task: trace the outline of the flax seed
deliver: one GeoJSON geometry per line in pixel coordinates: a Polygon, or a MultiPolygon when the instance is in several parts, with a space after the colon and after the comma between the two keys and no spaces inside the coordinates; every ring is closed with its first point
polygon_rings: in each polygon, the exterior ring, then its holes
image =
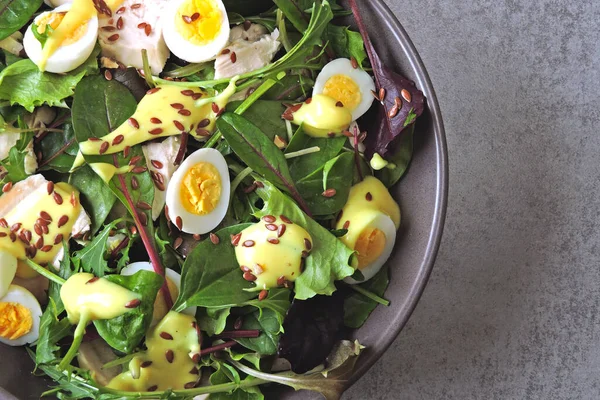
{"type": "Polygon", "coordinates": [[[112,145],[118,145],[122,143],[124,139],[124,136],[122,134],[118,134],[113,140],[112,145]]]}
{"type": "Polygon", "coordinates": [[[165,340],[173,340],[173,336],[167,332],[164,332],[164,331],[160,333],[160,337],[165,340]]]}
{"type": "Polygon", "coordinates": [[[266,240],[268,241],[267,242],[271,244],[275,244],[275,245],[280,243],[279,239],[274,238],[270,238],[266,240]]]}
{"type": "Polygon", "coordinates": [[[209,236],[210,237],[210,241],[215,245],[219,244],[220,240],[218,236],[215,234],[211,232],[209,236]]]}
{"type": "Polygon", "coordinates": [[[173,363],[174,358],[174,354],[173,350],[170,350],[170,349],[165,352],[165,357],[166,359],[169,363],[173,363]]]}
{"type": "Polygon", "coordinates": [[[120,35],[118,34],[114,34],[108,37],[108,41],[113,42],[117,41],[120,37],[120,35]]]}
{"type": "Polygon", "coordinates": [[[139,307],[140,303],[141,305],[141,300],[139,299],[135,299],[128,302],[124,305],[125,308],[129,308],[130,309],[139,307]]]}
{"type": "Polygon", "coordinates": [[[47,183],[47,192],[50,196],[53,193],[54,189],[54,183],[50,181],[50,182],[47,183]]]}
{"type": "Polygon", "coordinates": [[[123,19],[122,17],[119,17],[116,24],[117,29],[120,30],[122,29],[124,24],[123,19]]]}
{"type": "Polygon", "coordinates": [[[201,15],[197,12],[193,13],[195,14],[192,14],[191,18],[192,22],[197,20],[200,16],[201,15]]]}
{"type": "Polygon", "coordinates": [[[256,280],[258,278],[250,272],[244,272],[243,277],[246,281],[250,281],[251,282],[256,280]]]}
{"type": "Polygon", "coordinates": [[[236,63],[237,59],[237,56],[235,52],[231,52],[230,57],[231,64],[232,63],[236,63]]]}
{"type": "Polygon", "coordinates": [[[180,231],[182,230],[182,228],[183,222],[181,217],[179,216],[177,216],[175,220],[175,224],[180,231]]]}
{"type": "Polygon", "coordinates": [[[255,244],[256,243],[252,240],[247,240],[243,242],[242,246],[245,247],[253,247],[255,244]]]}
{"type": "Polygon", "coordinates": [[[278,229],[277,231],[277,235],[278,237],[282,237],[284,234],[286,230],[286,226],[285,224],[281,224],[278,229]]]}
{"type": "Polygon", "coordinates": [[[156,128],[151,130],[148,132],[152,135],[158,135],[163,133],[163,129],[161,128],[156,128]]]}
{"type": "Polygon", "coordinates": [[[13,183],[11,182],[7,182],[2,188],[2,192],[5,193],[9,192],[12,188],[13,187],[13,183]]]}
{"type": "Polygon", "coordinates": [[[155,117],[152,117],[150,120],[151,123],[156,124],[161,124],[162,122],[161,120],[155,117]]]}
{"type": "Polygon", "coordinates": [[[258,300],[261,301],[267,298],[268,294],[268,291],[266,290],[261,290],[258,296],[258,300]]]}
{"type": "Polygon", "coordinates": [[[151,160],[151,163],[154,167],[158,169],[162,169],[164,165],[163,164],[163,163],[157,160],[151,160]]]}
{"type": "Polygon", "coordinates": [[[233,246],[237,246],[238,245],[241,238],[241,233],[237,233],[239,234],[231,235],[231,243],[233,246]]]}
{"type": "Polygon", "coordinates": [[[63,241],[63,234],[60,234],[60,233],[56,235],[54,240],[54,244],[57,245],[63,241]]]}
{"type": "Polygon", "coordinates": [[[189,116],[191,115],[191,111],[186,109],[183,109],[178,111],[178,114],[185,116],[189,116]]]}
{"type": "Polygon", "coordinates": [[[322,194],[323,197],[330,198],[335,196],[337,192],[336,189],[330,188],[332,189],[329,189],[325,190],[322,194]]]}
{"type": "Polygon", "coordinates": [[[134,118],[130,118],[129,117],[128,122],[133,128],[138,129],[139,129],[139,125],[138,121],[134,118]]]}
{"type": "Polygon", "coordinates": [[[140,364],[140,368],[146,368],[152,365],[153,362],[148,360],[149,361],[145,361],[140,364]]]}
{"type": "Polygon", "coordinates": [[[151,95],[156,93],[162,89],[159,87],[154,87],[156,88],[149,89],[146,93],[146,94],[151,95]]]}
{"type": "Polygon", "coordinates": [[[401,95],[406,101],[410,103],[412,99],[412,97],[409,91],[405,89],[402,89],[401,94],[401,95]]]}

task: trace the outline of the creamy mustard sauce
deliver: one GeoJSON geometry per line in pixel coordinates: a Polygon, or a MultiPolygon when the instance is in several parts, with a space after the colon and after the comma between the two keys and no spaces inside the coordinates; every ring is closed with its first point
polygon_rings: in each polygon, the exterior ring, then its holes
{"type": "Polygon", "coordinates": [[[124,174],[130,172],[133,166],[125,166],[118,168],[111,164],[105,163],[92,163],[88,165],[92,168],[92,170],[98,175],[102,178],[104,182],[108,183],[116,174],[124,174]]]}
{"type": "Polygon", "coordinates": [[[60,292],[60,296],[65,306],[69,320],[73,324],[77,324],[81,320],[87,321],[112,319],[126,313],[140,304],[140,297],[139,295],[103,278],[98,278],[90,273],[78,273],[71,276],[62,286],[60,292]]]}
{"type": "Polygon", "coordinates": [[[286,222],[280,217],[270,216],[265,216],[257,223],[245,229],[241,233],[240,239],[235,249],[236,258],[240,266],[245,273],[245,278],[249,277],[253,279],[248,273],[257,278],[255,282],[257,289],[267,289],[281,286],[282,280],[293,282],[302,272],[304,260],[312,248],[312,239],[309,233],[297,224],[286,222]]]}
{"type": "Polygon", "coordinates": [[[129,370],[112,379],[107,387],[119,390],[139,392],[187,389],[194,387],[200,378],[197,362],[199,360],[200,340],[194,317],[172,311],[170,311],[160,323],[150,330],[146,338],[147,350],[131,360],[129,364],[129,370]]]}
{"type": "MultiPolygon", "coordinates": [[[[98,15],[92,0],[74,0],[70,9],[47,40],[42,50],[42,59],[39,65],[40,70],[44,71],[48,58],[62,45],[72,37],[76,35],[78,31],[89,20],[98,15]]],[[[108,7],[114,12],[122,2],[124,0],[104,0],[108,7]]]]}
{"type": "MultiPolygon", "coordinates": [[[[215,98],[207,99],[204,94],[197,89],[188,89],[172,85],[161,85],[149,91],[139,103],[134,114],[114,131],[98,140],[79,143],[81,154],[112,154],[123,151],[127,147],[132,147],[140,143],[162,137],[177,135],[183,132],[188,132],[195,137],[200,139],[205,138],[214,132],[217,115],[227,104],[230,98],[235,92],[235,79],[232,79],[228,87],[215,98]]],[[[83,159],[79,157],[74,166],[80,165],[83,159]]]]}
{"type": "Polygon", "coordinates": [[[400,208],[383,183],[373,176],[369,176],[351,188],[347,202],[341,212],[336,225],[336,229],[347,229],[348,233],[339,239],[350,248],[357,251],[355,266],[361,268],[366,266],[379,257],[384,250],[387,239],[385,233],[372,224],[382,212],[391,218],[397,230],[400,224],[400,208]]]}
{"type": "Polygon", "coordinates": [[[308,136],[319,137],[332,137],[341,136],[342,132],[347,130],[352,120],[352,114],[350,110],[331,97],[321,94],[317,94],[302,104],[300,108],[292,114],[294,119],[291,122],[298,126],[302,125],[303,129],[308,136]]]}
{"type": "MultiPolygon", "coordinates": [[[[12,254],[17,258],[22,260],[29,258],[39,264],[45,265],[51,262],[62,248],[62,241],[70,238],[73,226],[82,209],[79,199],[79,192],[69,184],[61,182],[56,184],[43,185],[31,193],[18,205],[0,219],[0,248],[12,254]]],[[[11,196],[10,191],[3,196],[11,196]]]]}

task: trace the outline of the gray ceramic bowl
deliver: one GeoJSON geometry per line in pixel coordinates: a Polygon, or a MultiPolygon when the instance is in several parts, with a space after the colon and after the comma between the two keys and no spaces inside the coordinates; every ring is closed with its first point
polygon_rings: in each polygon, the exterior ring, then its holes
{"type": "MultiPolygon", "coordinates": [[[[361,8],[378,52],[387,64],[415,81],[427,98],[427,108],[424,114],[418,121],[415,134],[415,154],[409,172],[392,191],[395,198],[399,201],[402,211],[402,223],[393,255],[389,262],[391,266],[391,282],[385,296],[392,304],[388,307],[379,306],[361,329],[353,334],[366,348],[359,360],[351,382],[358,380],[381,356],[405,325],[422,293],[431,272],[442,234],[447,201],[448,179],[447,152],[442,118],[435,93],[422,61],[407,34],[393,14],[382,0],[361,1],[361,8]]],[[[47,389],[49,381],[31,376],[33,365],[24,349],[0,345],[0,399],[15,399],[8,392],[20,399],[37,399],[41,392],[47,389]]],[[[296,392],[278,387],[274,391],[270,388],[268,398],[277,399],[319,399],[320,395],[304,391],[296,392]]]]}

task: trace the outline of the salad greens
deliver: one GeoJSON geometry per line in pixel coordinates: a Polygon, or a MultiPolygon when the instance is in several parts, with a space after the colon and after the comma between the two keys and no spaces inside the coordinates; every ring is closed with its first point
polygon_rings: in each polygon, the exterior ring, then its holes
{"type": "MultiPolygon", "coordinates": [[[[18,184],[22,188],[39,177],[58,206],[64,202],[83,208],[69,235],[59,234],[52,239],[62,250],[51,262],[39,262],[34,254],[46,252],[43,231],[52,221],[45,210],[36,210],[35,235],[10,220],[10,213],[0,214],[0,252],[5,251],[3,237],[25,245],[25,263],[49,280],[37,340],[26,349],[36,364],[36,374],[49,376],[56,384],[43,395],[67,399],[190,399],[206,393],[213,400],[264,400],[260,386],[273,383],[319,392],[328,400],[338,399],[347,386],[363,346],[346,340],[347,330],[360,328],[378,304],[389,305],[384,297],[391,271],[376,257],[367,264],[379,268],[369,276],[359,257],[377,242],[378,227],[364,223],[368,239],[353,232],[355,220],[345,214],[348,204],[371,202],[376,192],[356,196],[356,184],[372,174],[389,189],[406,174],[412,157],[415,119],[424,111],[424,96],[412,82],[383,65],[367,32],[357,2],[350,0],[351,12],[328,0],[223,0],[231,25],[267,33],[261,39],[276,37],[278,50],[269,63],[241,71],[238,76],[214,78],[220,73],[214,60],[190,63],[170,54],[162,74],[150,69],[151,51],[143,48],[143,65],[129,66],[104,55],[104,47],[97,43],[88,59],[62,74],[44,72],[23,53],[0,49],[0,186],[5,194],[18,184]],[[331,60],[343,58],[379,90],[359,94],[359,101],[377,100],[369,115],[338,131],[316,135],[309,125],[295,122],[292,115],[326,90],[317,91],[321,72],[331,60]],[[182,348],[189,345],[195,380],[173,389],[151,386],[128,391],[111,384],[110,367],[118,366],[135,381],[152,362],[153,337],[176,341],[171,334],[156,327],[173,315],[184,316],[191,342],[176,342],[182,348]],[[100,280],[135,296],[116,317],[101,319],[88,312],[74,327],[63,289],[65,282],[81,273],[93,274],[82,292],[95,293],[93,283],[100,280]],[[202,149],[223,159],[226,167],[216,172],[220,194],[227,192],[223,214],[210,230],[186,231],[183,219],[201,217],[192,226],[208,224],[218,206],[194,215],[184,201],[210,193],[211,168],[181,174],[183,164],[191,163],[190,171],[206,162],[192,158],[202,149]],[[245,235],[257,226],[266,232],[266,249],[276,255],[267,264],[241,265],[238,251],[259,251],[259,243],[245,235]],[[109,349],[104,367],[92,368],[77,360],[85,341],[99,341],[109,349]],[[276,273],[293,264],[278,249],[297,252],[298,274],[275,276],[278,285],[259,286],[254,282],[261,273],[276,273]],[[168,91],[185,100],[158,100],[149,112],[141,107],[168,91]],[[54,185],[72,188],[70,199],[55,198],[54,185]],[[334,18],[353,15],[358,31],[334,18]],[[220,107],[223,92],[228,85],[236,94],[220,107]],[[108,136],[124,126],[130,128],[126,135],[108,136]],[[271,367],[284,361],[290,365],[285,372],[271,367]],[[147,267],[125,273],[136,263],[147,267]],[[98,151],[84,151],[96,143],[101,143],[98,151]],[[167,132],[167,123],[178,128],[167,132]],[[356,244],[366,239],[367,248],[356,244]]],[[[0,40],[24,30],[36,14],[49,10],[40,0],[0,0],[0,40]]],[[[228,55],[232,64],[243,63],[231,48],[220,48],[217,57],[228,55]]],[[[98,12],[107,14],[108,5],[102,0],[93,2],[98,12]]],[[[56,31],[49,24],[41,44],[56,31]]],[[[169,364],[174,362],[171,348],[163,354],[169,364]]],[[[383,233],[383,245],[392,246],[383,233]]],[[[347,107],[341,100],[334,107],[347,107]]]]}

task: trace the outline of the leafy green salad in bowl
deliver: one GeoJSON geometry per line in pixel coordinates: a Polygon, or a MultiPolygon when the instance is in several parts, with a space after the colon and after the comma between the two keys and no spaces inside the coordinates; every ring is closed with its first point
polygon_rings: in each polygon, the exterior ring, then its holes
{"type": "Polygon", "coordinates": [[[414,124],[425,108],[424,94],[413,83],[384,64],[375,50],[355,0],[346,9],[333,0],[72,0],[13,0],[0,11],[0,342],[9,346],[24,346],[36,365],[34,373],[53,381],[43,395],[65,399],[262,399],[265,386],[276,384],[319,392],[328,399],[339,398],[364,347],[348,333],[361,326],[378,304],[389,306],[384,293],[389,281],[386,262],[392,253],[401,221],[400,207],[388,190],[404,176],[412,157],[414,124]]]}

